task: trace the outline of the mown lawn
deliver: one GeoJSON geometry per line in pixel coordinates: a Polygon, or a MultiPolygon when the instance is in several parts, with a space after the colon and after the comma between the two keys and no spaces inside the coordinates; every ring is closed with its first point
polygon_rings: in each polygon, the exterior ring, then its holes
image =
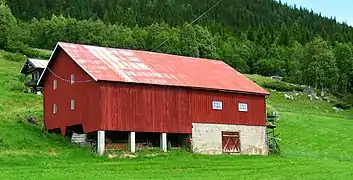
{"type": "MultiPolygon", "coordinates": [[[[332,109],[332,104],[320,101],[308,101],[306,97],[302,96],[296,101],[284,100],[282,92],[273,92],[268,101],[272,107],[279,111],[281,116],[278,125],[278,132],[280,132],[282,156],[232,156],[224,155],[218,156],[196,155],[185,151],[175,150],[166,153],[154,152],[161,155],[153,157],[147,157],[149,153],[143,152],[136,159],[120,158],[110,159],[106,157],[98,157],[88,149],[76,147],[60,136],[45,133],[41,130],[41,126],[30,126],[26,121],[27,115],[35,115],[39,118],[42,118],[41,96],[35,95],[29,95],[21,92],[21,84],[18,77],[22,62],[11,62],[2,57],[0,51],[0,179],[147,179],[353,179],[353,141],[352,137],[353,127],[352,112],[341,112],[335,113],[332,109]]],[[[256,77],[262,82],[268,79],[256,77]]]]}
{"type": "Polygon", "coordinates": [[[171,153],[162,157],[127,159],[119,159],[109,160],[101,158],[95,158],[88,156],[79,156],[79,158],[63,157],[18,157],[14,158],[8,157],[8,161],[2,164],[0,178],[5,179],[91,179],[97,178],[102,179],[116,179],[120,178],[127,179],[288,179],[350,179],[352,176],[352,163],[333,160],[328,160],[294,157],[245,157],[223,156],[210,156],[192,155],[185,153],[171,153]]]}

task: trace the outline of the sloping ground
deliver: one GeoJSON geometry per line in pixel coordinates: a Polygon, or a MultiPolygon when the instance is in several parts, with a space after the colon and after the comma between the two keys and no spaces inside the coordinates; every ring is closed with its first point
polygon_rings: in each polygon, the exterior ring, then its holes
{"type": "MultiPolygon", "coordinates": [[[[353,127],[352,112],[333,112],[331,104],[321,101],[308,101],[306,97],[302,96],[296,101],[284,100],[282,92],[273,92],[268,100],[272,107],[281,112],[278,131],[281,135],[281,148],[284,155],[263,157],[255,156],[230,156],[226,155],[216,156],[195,155],[184,151],[173,151],[154,157],[143,156],[132,159],[97,157],[87,149],[76,147],[60,136],[52,135],[42,132],[40,126],[29,125],[26,121],[27,115],[35,115],[41,119],[42,115],[41,97],[37,95],[31,95],[21,92],[21,83],[19,83],[18,76],[22,63],[5,60],[0,51],[0,179],[117,179],[121,178],[128,179],[262,179],[353,179],[353,141],[352,137],[353,127]]],[[[258,77],[265,81],[269,79],[258,77]]]]}

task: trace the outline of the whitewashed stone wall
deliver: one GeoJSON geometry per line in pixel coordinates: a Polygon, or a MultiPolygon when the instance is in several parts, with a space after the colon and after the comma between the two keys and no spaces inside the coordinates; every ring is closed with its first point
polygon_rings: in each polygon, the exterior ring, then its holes
{"type": "Polygon", "coordinates": [[[222,131],[239,132],[240,138],[240,142],[241,150],[240,154],[259,155],[268,155],[268,148],[266,142],[266,127],[262,126],[256,126],[234,125],[214,124],[194,123],[192,125],[192,148],[195,153],[206,154],[222,154],[222,131]]]}

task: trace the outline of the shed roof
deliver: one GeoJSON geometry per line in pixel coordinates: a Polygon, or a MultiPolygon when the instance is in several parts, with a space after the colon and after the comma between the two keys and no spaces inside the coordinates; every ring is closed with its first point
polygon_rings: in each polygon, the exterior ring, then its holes
{"type": "Polygon", "coordinates": [[[32,63],[34,67],[39,68],[44,68],[42,69],[46,68],[47,64],[48,64],[48,60],[44,60],[36,59],[28,58],[28,61],[32,63]]]}
{"type": "Polygon", "coordinates": [[[25,72],[28,68],[28,64],[29,65],[36,69],[38,68],[43,69],[47,67],[49,61],[48,60],[44,60],[38,59],[28,58],[25,65],[24,66],[21,71],[21,73],[25,72]]]}
{"type": "MultiPolygon", "coordinates": [[[[188,57],[166,54],[145,51],[120,49],[94,46],[59,42],[53,53],[54,54],[58,49],[58,47],[62,48],[78,65],[96,81],[108,81],[138,83],[162,85],[200,88],[209,89],[223,90],[261,94],[269,94],[268,92],[222,61],[188,57]]],[[[55,59],[52,54],[50,61],[55,59]]],[[[42,75],[45,75],[46,70],[42,75]]]]}

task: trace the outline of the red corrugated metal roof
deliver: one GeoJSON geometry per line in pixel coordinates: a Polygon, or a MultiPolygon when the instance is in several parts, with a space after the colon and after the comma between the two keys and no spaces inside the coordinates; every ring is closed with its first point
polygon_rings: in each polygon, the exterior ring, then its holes
{"type": "Polygon", "coordinates": [[[57,47],[59,46],[82,68],[95,80],[113,81],[150,84],[193,87],[223,90],[257,93],[260,94],[270,94],[222,61],[188,57],[157,53],[144,51],[120,49],[102,47],[59,42],[57,47]]]}

